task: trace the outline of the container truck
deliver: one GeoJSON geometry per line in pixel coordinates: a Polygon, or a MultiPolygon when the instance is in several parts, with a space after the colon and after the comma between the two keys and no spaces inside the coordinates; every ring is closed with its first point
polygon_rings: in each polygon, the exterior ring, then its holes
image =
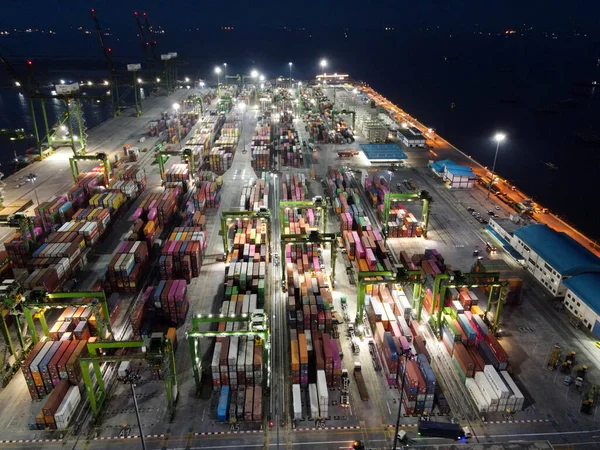
{"type": "Polygon", "coordinates": [[[360,394],[361,400],[365,401],[369,401],[369,395],[362,373],[362,367],[359,362],[355,362],[354,371],[354,377],[360,394]]]}
{"type": "Polygon", "coordinates": [[[435,437],[459,440],[466,439],[465,430],[458,424],[424,420],[420,420],[418,424],[418,435],[424,437],[435,437]]]}
{"type": "Polygon", "coordinates": [[[320,417],[319,410],[319,406],[317,389],[317,385],[312,382],[309,386],[309,390],[310,412],[310,418],[313,419],[320,417]]]}

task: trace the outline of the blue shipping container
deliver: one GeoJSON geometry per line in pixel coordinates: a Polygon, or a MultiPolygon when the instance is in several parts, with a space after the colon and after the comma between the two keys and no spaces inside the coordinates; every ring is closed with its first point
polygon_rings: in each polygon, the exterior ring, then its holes
{"type": "Polygon", "coordinates": [[[229,404],[230,389],[229,386],[223,386],[220,395],[218,403],[217,414],[217,421],[218,421],[223,423],[227,421],[228,404],[229,404]]]}
{"type": "Polygon", "coordinates": [[[477,336],[476,332],[470,324],[467,318],[464,314],[458,314],[458,322],[464,333],[466,334],[469,341],[473,342],[476,340],[477,336]]]}
{"type": "Polygon", "coordinates": [[[472,315],[473,322],[478,329],[481,334],[485,335],[489,334],[489,332],[488,328],[481,317],[477,315],[472,315]]]}

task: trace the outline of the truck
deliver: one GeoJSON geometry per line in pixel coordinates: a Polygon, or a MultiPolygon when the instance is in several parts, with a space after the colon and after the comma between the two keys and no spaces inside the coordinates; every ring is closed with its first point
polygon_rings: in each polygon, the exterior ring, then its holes
{"type": "Polygon", "coordinates": [[[303,420],[302,398],[301,389],[299,384],[292,384],[293,404],[293,414],[294,420],[303,420]]]}
{"type": "Polygon", "coordinates": [[[464,429],[459,424],[426,420],[420,419],[418,425],[418,435],[424,437],[434,437],[458,440],[462,440],[466,439],[466,434],[464,429]]]}
{"type": "Polygon", "coordinates": [[[365,401],[369,401],[369,395],[362,373],[362,366],[360,362],[355,362],[354,369],[354,377],[360,394],[361,400],[365,401]]]}

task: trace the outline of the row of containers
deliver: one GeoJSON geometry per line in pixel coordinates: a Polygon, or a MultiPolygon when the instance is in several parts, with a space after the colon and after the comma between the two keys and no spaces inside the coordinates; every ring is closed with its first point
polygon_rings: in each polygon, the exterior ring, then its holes
{"type": "Polygon", "coordinates": [[[51,221],[55,230],[44,238],[40,232],[37,247],[28,239],[23,239],[19,233],[9,239],[5,245],[13,267],[29,269],[30,275],[23,281],[26,288],[42,287],[51,292],[57,291],[66,280],[70,279],[74,271],[84,266],[87,260],[87,254],[107,233],[112,221],[125,209],[124,205],[137,196],[145,189],[146,181],[144,171],[131,170],[118,172],[116,180],[110,189],[103,188],[103,172],[95,172],[80,174],[77,184],[66,195],[42,204],[36,212],[36,220],[51,221]]]}
{"type": "MultiPolygon", "coordinates": [[[[328,389],[341,387],[342,367],[341,343],[332,336],[338,331],[334,328],[332,315],[333,299],[326,275],[323,270],[322,250],[318,244],[306,243],[290,243],[285,246],[285,278],[287,298],[287,321],[290,334],[290,349],[291,361],[293,412],[295,418],[300,419],[302,415],[302,397],[308,398],[310,407],[310,417],[329,419],[329,400],[328,389]]],[[[314,224],[314,210],[309,208],[299,211],[289,211],[284,217],[285,230],[304,232],[309,231],[314,224]]]]}
{"type": "Polygon", "coordinates": [[[261,172],[260,176],[257,180],[251,181],[247,181],[242,188],[239,204],[242,211],[248,211],[259,212],[263,208],[268,208],[269,204],[269,198],[270,188],[269,184],[271,179],[269,172],[261,172]]]}
{"type": "Polygon", "coordinates": [[[236,151],[241,131],[242,117],[233,112],[226,116],[225,123],[221,126],[220,135],[213,145],[208,156],[210,170],[218,174],[222,174],[230,168],[236,151]]]}
{"type": "Polygon", "coordinates": [[[283,166],[294,167],[301,167],[303,161],[302,148],[298,133],[294,126],[292,121],[283,121],[283,116],[277,128],[278,144],[278,149],[281,155],[281,163],[283,166]]]}
{"type": "MultiPolygon", "coordinates": [[[[403,406],[405,413],[410,415],[415,414],[432,413],[435,405],[436,395],[438,391],[438,383],[426,354],[420,354],[420,346],[415,340],[414,330],[409,326],[412,308],[404,292],[395,285],[370,285],[365,288],[367,293],[365,303],[368,321],[373,331],[373,339],[379,358],[382,363],[383,371],[387,384],[391,387],[396,386],[400,388],[404,376],[404,387],[403,406]],[[417,357],[403,357],[409,354],[417,357]]],[[[440,401],[438,405],[440,412],[446,412],[448,402],[440,401]]]]}
{"type": "Polygon", "coordinates": [[[197,157],[196,159],[198,164],[199,164],[208,157],[212,144],[218,135],[225,121],[225,117],[222,115],[205,115],[194,129],[193,134],[186,140],[185,148],[191,149],[197,157]]]}
{"type": "Polygon", "coordinates": [[[254,134],[251,140],[251,166],[256,170],[267,170],[271,168],[271,121],[265,118],[258,121],[257,125],[256,125],[254,134]]]}
{"type": "Polygon", "coordinates": [[[204,212],[205,209],[212,209],[220,207],[221,194],[221,190],[223,182],[223,177],[216,174],[210,171],[201,171],[198,173],[196,189],[193,196],[194,207],[197,211],[204,212]]]}
{"type": "MultiPolygon", "coordinates": [[[[211,368],[213,389],[219,393],[219,400],[217,410],[217,422],[261,422],[263,417],[263,364],[264,340],[255,335],[239,335],[217,337],[212,356],[211,368]]],[[[219,313],[225,316],[249,317],[257,313],[264,313],[265,286],[269,256],[268,249],[266,223],[258,218],[238,218],[228,221],[229,236],[232,243],[228,264],[225,269],[223,300],[219,313]]],[[[258,207],[268,193],[264,192],[268,185],[263,177],[252,186],[244,186],[240,196],[240,203],[245,211],[256,202],[258,207]]],[[[225,332],[248,331],[248,321],[218,322],[218,331],[225,332]]]]}
{"type": "Polygon", "coordinates": [[[133,305],[130,320],[134,336],[138,338],[148,337],[152,329],[156,327],[156,323],[159,322],[166,325],[179,327],[184,324],[189,308],[189,302],[187,284],[186,280],[178,279],[174,280],[161,280],[155,285],[146,287],[143,292],[133,305]]]}
{"type": "Polygon", "coordinates": [[[304,420],[303,404],[308,406],[309,416],[309,420],[324,419],[329,417],[329,395],[325,371],[319,370],[316,374],[316,382],[308,384],[308,388],[303,388],[300,384],[294,383],[292,386],[293,416],[295,420],[304,420]]]}
{"type": "Polygon", "coordinates": [[[286,173],[281,175],[281,196],[283,201],[304,201],[308,192],[308,188],[306,176],[303,173],[293,174],[286,173]]]}

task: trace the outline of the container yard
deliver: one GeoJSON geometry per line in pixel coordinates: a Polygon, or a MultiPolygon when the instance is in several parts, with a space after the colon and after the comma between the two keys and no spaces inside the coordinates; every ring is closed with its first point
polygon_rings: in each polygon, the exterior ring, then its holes
{"type": "MultiPolygon", "coordinates": [[[[115,166],[96,161],[50,196],[38,191],[40,203],[15,202],[6,211],[28,211],[30,219],[12,218],[20,226],[7,235],[0,263],[7,351],[20,360],[12,377],[2,372],[7,385],[0,393],[0,403],[19,397],[18,412],[0,411],[0,432],[15,438],[55,439],[62,445],[84,431],[92,436],[85,445],[98,448],[106,440],[138,436],[136,407],[150,446],[234,445],[235,433],[245,433],[243,445],[305,444],[326,447],[322,442],[372,439],[371,447],[391,448],[394,424],[400,410],[400,426],[412,439],[422,416],[470,428],[477,436],[536,433],[535,426],[555,432],[549,416],[562,418],[553,392],[560,390],[566,409],[586,428],[595,412],[597,373],[593,355],[571,338],[551,308],[540,309],[527,273],[500,252],[485,254],[480,240],[489,239],[454,197],[412,159],[413,166],[380,173],[365,163],[363,154],[341,161],[339,155],[369,141],[380,141],[379,107],[370,107],[367,87],[349,85],[288,87],[283,81],[222,86],[215,105],[202,93],[203,103],[183,92],[173,94],[181,109],[154,108],[150,122],[136,122],[133,138],[114,144],[115,166]],[[428,237],[421,219],[422,202],[393,198],[385,224],[385,195],[417,192],[416,186],[429,192],[434,200],[428,237]],[[123,380],[134,377],[137,405],[123,380]],[[345,269],[334,273],[333,256],[345,269]]],[[[555,422],[573,432],[579,425],[564,418],[555,422]]]]}

